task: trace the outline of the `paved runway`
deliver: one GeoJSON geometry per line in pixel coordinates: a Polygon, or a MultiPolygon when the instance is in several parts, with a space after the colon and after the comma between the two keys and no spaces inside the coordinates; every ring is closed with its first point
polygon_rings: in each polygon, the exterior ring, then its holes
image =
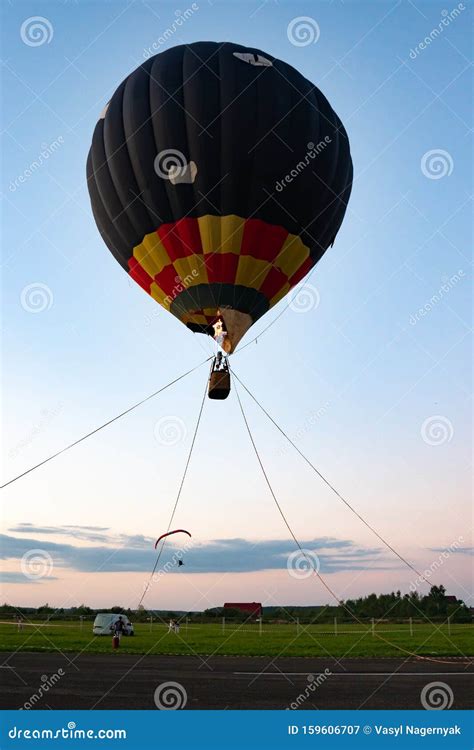
{"type": "Polygon", "coordinates": [[[330,659],[322,658],[214,657],[110,654],[105,655],[92,654],[24,653],[0,654],[0,708],[73,709],[156,709],[155,698],[162,705],[179,705],[187,709],[281,709],[290,708],[313,709],[422,709],[422,691],[425,701],[440,701],[455,709],[474,708],[474,664],[461,659],[446,659],[446,663],[418,660],[405,661],[391,658],[330,659]],[[438,688],[431,683],[443,683],[438,688]]]}

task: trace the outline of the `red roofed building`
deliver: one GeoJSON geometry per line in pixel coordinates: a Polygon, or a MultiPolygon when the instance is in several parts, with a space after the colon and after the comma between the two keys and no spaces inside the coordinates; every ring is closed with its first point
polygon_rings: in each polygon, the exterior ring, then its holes
{"type": "Polygon", "coordinates": [[[224,609],[234,609],[239,610],[252,616],[259,619],[262,615],[262,607],[261,603],[252,602],[252,603],[224,603],[224,609]]]}

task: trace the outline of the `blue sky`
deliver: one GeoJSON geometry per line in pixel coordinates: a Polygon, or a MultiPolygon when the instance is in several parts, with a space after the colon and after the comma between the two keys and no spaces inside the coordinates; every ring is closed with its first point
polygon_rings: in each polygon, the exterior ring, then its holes
{"type": "MultiPolygon", "coordinates": [[[[91,215],[85,179],[85,163],[95,122],[119,82],[141,62],[152,44],[161,52],[173,45],[199,40],[233,41],[262,49],[290,63],[321,88],[345,124],[351,142],[355,179],[348,212],[335,244],[322,259],[304,291],[312,303],[306,313],[290,308],[262,338],[233,358],[234,369],[299,446],[367,519],[418,566],[429,566],[440,548],[469,545],[470,504],[471,282],[470,278],[472,97],[469,72],[471,11],[467,4],[372,2],[198,2],[186,22],[176,27],[177,5],[165,2],[4,2],[2,13],[3,107],[2,128],[3,336],[4,476],[7,480],[210,356],[211,344],[189,332],[130,281],[102,243],[91,215]],[[292,43],[289,25],[300,17],[307,17],[315,40],[298,46],[292,43]],[[28,38],[28,19],[41,15],[44,44],[28,38]]],[[[207,372],[204,366],[155,400],[4,491],[3,532],[23,543],[11,544],[4,598],[14,603],[61,602],[63,591],[80,584],[79,556],[53,550],[54,572],[39,584],[11,576],[19,573],[25,538],[34,549],[64,544],[64,527],[97,526],[107,529],[106,546],[115,547],[118,538],[155,537],[166,527],[190,443],[207,372]],[[177,441],[163,439],[162,428],[171,422],[177,441]],[[24,523],[33,524],[33,535],[17,530],[24,523]]],[[[234,397],[223,403],[206,401],[202,424],[176,519],[210,552],[216,539],[243,540],[239,554],[247,555],[245,544],[263,544],[254,565],[228,562],[228,576],[216,583],[212,568],[194,574],[213,605],[245,592],[262,601],[270,584],[277,600],[304,603],[326,601],[326,594],[311,581],[295,582],[272,556],[285,553],[285,528],[262,479],[234,397]],[[270,572],[261,571],[261,557],[268,554],[270,572]]],[[[364,551],[364,571],[349,564],[326,566],[331,584],[346,596],[394,587],[407,590],[412,575],[381,549],[375,568],[368,552],[381,545],[300,460],[244,395],[246,408],[271,479],[296,534],[325,559],[332,554],[317,541],[330,538],[364,551]]],[[[465,598],[470,581],[464,555],[452,555],[438,575],[451,591],[465,598]]],[[[119,579],[97,572],[87,592],[91,603],[107,603],[122,591],[124,572],[119,579]]],[[[180,582],[165,583],[153,606],[192,606],[189,575],[180,582]]],[[[122,603],[133,606],[144,575],[133,568],[122,603]]],[[[253,328],[243,343],[264,328],[288,302],[284,301],[253,328]]],[[[82,546],[105,544],[75,537],[66,544],[82,546]]]]}

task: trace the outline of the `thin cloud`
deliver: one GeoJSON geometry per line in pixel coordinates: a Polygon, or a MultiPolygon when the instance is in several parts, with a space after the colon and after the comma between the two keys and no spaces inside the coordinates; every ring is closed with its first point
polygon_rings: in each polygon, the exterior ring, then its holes
{"type": "Polygon", "coordinates": [[[137,535],[115,534],[111,533],[109,527],[72,525],[52,526],[41,526],[28,523],[21,523],[9,528],[8,531],[15,533],[28,534],[39,534],[44,536],[69,537],[76,540],[108,544],[118,546],[125,546],[147,549],[154,543],[155,539],[141,535],[137,535]]]}
{"type": "MultiPolygon", "coordinates": [[[[41,549],[50,554],[56,568],[67,568],[82,572],[149,572],[157,558],[153,546],[145,537],[121,535],[122,546],[76,546],[72,544],[6,535],[0,535],[0,556],[4,559],[20,559],[31,549],[41,549]]],[[[289,555],[296,551],[292,540],[267,540],[255,541],[236,538],[215,540],[191,544],[182,554],[186,573],[234,572],[239,573],[278,569],[286,569],[289,555]]],[[[369,569],[385,570],[394,568],[386,564],[380,549],[357,547],[349,540],[322,537],[301,542],[302,547],[318,556],[321,573],[329,573],[369,569]]],[[[169,572],[178,572],[176,552],[180,550],[179,545],[169,543],[164,549],[162,564],[175,561],[169,572]]]]}
{"type": "MultiPolygon", "coordinates": [[[[23,573],[14,571],[0,571],[0,583],[7,584],[40,584],[43,579],[38,579],[30,578],[26,577],[23,573]]],[[[54,580],[58,580],[58,578],[50,575],[47,578],[48,581],[54,580]]]]}
{"type": "Polygon", "coordinates": [[[39,526],[28,523],[22,523],[8,529],[11,532],[25,534],[35,534],[59,536],[65,536],[84,541],[103,543],[107,543],[111,536],[105,532],[111,531],[108,527],[80,526],[76,525],[54,526],[39,526]]]}
{"type": "Polygon", "coordinates": [[[430,551],[433,552],[445,553],[449,555],[453,554],[457,554],[470,555],[470,556],[474,555],[474,547],[457,547],[451,546],[444,548],[430,548],[430,551]]]}

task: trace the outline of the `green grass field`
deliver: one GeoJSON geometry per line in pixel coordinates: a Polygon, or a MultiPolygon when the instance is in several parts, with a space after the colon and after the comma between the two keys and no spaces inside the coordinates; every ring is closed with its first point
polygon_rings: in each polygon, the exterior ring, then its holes
{"type": "MultiPolygon", "coordinates": [[[[300,625],[298,633],[296,625],[263,625],[261,635],[258,625],[227,625],[224,632],[220,624],[191,624],[187,627],[183,624],[179,635],[167,632],[167,626],[155,622],[150,630],[150,624],[135,625],[135,636],[122,638],[120,653],[183,654],[261,656],[335,656],[339,657],[394,656],[408,656],[407,651],[420,655],[461,657],[474,654],[474,627],[470,625],[452,625],[450,634],[446,624],[438,625],[422,624],[414,625],[412,636],[408,625],[392,624],[378,624],[373,635],[369,626],[339,624],[337,637],[329,625],[300,625]]],[[[111,651],[111,638],[107,636],[93,636],[91,622],[84,622],[82,630],[77,622],[25,625],[23,631],[18,632],[15,624],[0,624],[0,651],[27,651],[44,652],[51,651],[101,653],[111,651]]]]}

